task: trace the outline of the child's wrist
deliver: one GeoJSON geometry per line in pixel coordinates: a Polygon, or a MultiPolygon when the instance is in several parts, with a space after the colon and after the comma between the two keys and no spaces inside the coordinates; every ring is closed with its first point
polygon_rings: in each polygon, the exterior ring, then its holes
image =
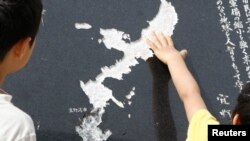
{"type": "Polygon", "coordinates": [[[177,55],[173,57],[167,59],[164,63],[168,65],[171,64],[175,64],[180,62],[184,62],[184,60],[181,55],[177,55]]]}

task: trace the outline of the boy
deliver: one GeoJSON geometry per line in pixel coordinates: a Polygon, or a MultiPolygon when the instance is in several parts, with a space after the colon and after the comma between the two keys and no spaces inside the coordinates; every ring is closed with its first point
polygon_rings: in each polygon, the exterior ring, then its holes
{"type": "MultiPolygon", "coordinates": [[[[171,38],[166,36],[162,33],[157,33],[157,34],[153,32],[149,39],[147,39],[147,43],[153,51],[157,58],[161,60],[165,64],[167,65],[174,84],[177,90],[179,96],[183,103],[189,123],[187,137],[186,141],[204,141],[208,140],[208,125],[215,124],[220,124],[209,112],[200,94],[200,90],[198,85],[196,81],[188,69],[184,61],[185,55],[186,57],[187,52],[186,50],[178,51],[174,48],[173,42],[171,38]]],[[[234,124],[250,124],[250,84],[247,84],[240,94],[238,98],[238,102],[232,116],[233,117],[232,122],[234,124]]]]}
{"type": "MultiPolygon", "coordinates": [[[[0,88],[3,83],[5,78],[8,74],[13,73],[19,70],[25,66],[29,59],[32,53],[32,51],[35,45],[35,37],[37,33],[39,26],[41,18],[42,6],[41,0],[0,0],[0,88]]],[[[7,93],[4,90],[0,89],[0,141],[36,141],[36,136],[33,122],[29,115],[28,115],[21,110],[14,106],[11,102],[12,96],[7,93]]]]}

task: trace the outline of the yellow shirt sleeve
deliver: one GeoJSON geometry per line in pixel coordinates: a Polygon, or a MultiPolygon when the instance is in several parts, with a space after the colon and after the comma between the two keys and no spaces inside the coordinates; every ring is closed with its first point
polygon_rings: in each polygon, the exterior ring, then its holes
{"type": "Polygon", "coordinates": [[[218,125],[219,123],[216,119],[216,118],[211,115],[208,110],[204,109],[203,109],[201,110],[200,110],[194,114],[189,124],[188,130],[187,137],[186,141],[207,141],[208,139],[208,125],[218,125]]]}

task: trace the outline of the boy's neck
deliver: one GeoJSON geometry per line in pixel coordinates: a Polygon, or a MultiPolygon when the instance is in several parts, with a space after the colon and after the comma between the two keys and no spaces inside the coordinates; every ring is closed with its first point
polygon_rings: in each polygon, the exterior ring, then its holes
{"type": "Polygon", "coordinates": [[[5,75],[2,75],[0,72],[0,88],[1,88],[3,83],[5,79],[5,75]]]}

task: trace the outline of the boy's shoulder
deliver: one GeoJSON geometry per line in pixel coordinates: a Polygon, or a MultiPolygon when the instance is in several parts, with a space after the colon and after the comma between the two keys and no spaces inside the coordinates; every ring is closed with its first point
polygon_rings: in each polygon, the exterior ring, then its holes
{"type": "Polygon", "coordinates": [[[22,121],[25,120],[30,120],[32,121],[31,117],[26,113],[11,103],[12,96],[10,95],[4,94],[0,94],[0,118],[2,119],[4,117],[8,118],[9,120],[13,119],[11,120],[17,119],[22,121]]]}
{"type": "Polygon", "coordinates": [[[11,98],[12,98],[10,95],[0,94],[0,135],[1,137],[5,136],[14,140],[17,140],[13,138],[22,138],[28,136],[34,136],[35,138],[35,131],[33,122],[30,116],[20,109],[12,104],[11,102],[11,98]],[[13,137],[10,135],[15,135],[16,137],[13,136],[13,137]]]}

